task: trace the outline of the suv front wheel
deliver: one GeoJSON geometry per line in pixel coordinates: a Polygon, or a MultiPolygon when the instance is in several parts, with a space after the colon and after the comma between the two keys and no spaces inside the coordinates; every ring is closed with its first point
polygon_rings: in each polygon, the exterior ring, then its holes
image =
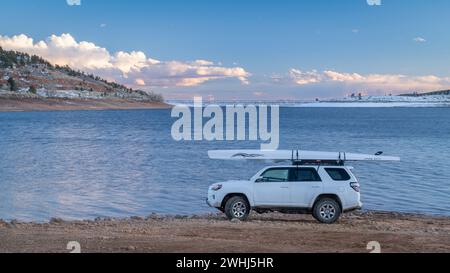
{"type": "Polygon", "coordinates": [[[313,215],[315,219],[322,223],[327,224],[332,224],[336,222],[339,218],[342,212],[340,206],[337,202],[336,200],[329,198],[323,198],[318,201],[315,205],[313,211],[313,215]]]}
{"type": "Polygon", "coordinates": [[[226,202],[225,209],[225,213],[229,220],[238,219],[236,220],[244,221],[248,218],[251,209],[249,204],[248,203],[244,198],[239,196],[236,196],[231,198],[226,202]]]}

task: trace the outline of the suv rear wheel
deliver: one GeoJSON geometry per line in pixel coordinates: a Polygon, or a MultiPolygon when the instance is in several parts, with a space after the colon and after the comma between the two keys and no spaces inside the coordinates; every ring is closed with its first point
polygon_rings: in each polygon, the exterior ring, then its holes
{"type": "Polygon", "coordinates": [[[243,221],[245,221],[248,217],[250,213],[250,207],[248,203],[244,198],[239,196],[236,196],[231,198],[226,202],[225,209],[225,213],[229,220],[237,219],[243,221]]]}
{"type": "Polygon", "coordinates": [[[313,211],[313,215],[315,219],[322,223],[327,224],[332,224],[336,222],[339,218],[342,212],[340,207],[337,201],[333,199],[329,198],[324,198],[317,201],[315,205],[313,211]]]}

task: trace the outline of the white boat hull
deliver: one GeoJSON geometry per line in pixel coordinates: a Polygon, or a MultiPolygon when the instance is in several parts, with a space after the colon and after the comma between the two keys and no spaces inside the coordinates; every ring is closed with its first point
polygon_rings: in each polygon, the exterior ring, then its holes
{"type": "Polygon", "coordinates": [[[215,150],[207,152],[211,159],[224,160],[251,160],[274,161],[343,161],[341,162],[350,161],[400,161],[400,157],[384,156],[339,152],[323,152],[313,151],[291,150],[277,150],[273,151],[265,150],[215,150]]]}

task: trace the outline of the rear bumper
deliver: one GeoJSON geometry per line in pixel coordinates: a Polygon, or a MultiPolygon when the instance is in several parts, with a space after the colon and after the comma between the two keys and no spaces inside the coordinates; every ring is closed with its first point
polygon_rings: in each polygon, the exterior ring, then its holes
{"type": "Polygon", "coordinates": [[[359,204],[355,206],[351,207],[345,209],[344,212],[350,212],[360,210],[362,210],[363,206],[363,205],[360,201],[359,204]]]}

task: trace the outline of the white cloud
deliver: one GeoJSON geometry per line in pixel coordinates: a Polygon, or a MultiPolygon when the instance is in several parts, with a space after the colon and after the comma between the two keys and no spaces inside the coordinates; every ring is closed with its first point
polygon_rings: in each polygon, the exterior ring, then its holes
{"type": "Polygon", "coordinates": [[[290,77],[296,84],[301,85],[305,85],[309,84],[318,83],[322,80],[322,75],[315,70],[307,72],[303,72],[300,70],[296,69],[292,69],[288,72],[290,77]]]}
{"type": "Polygon", "coordinates": [[[140,77],[152,86],[177,86],[186,87],[199,85],[208,81],[229,78],[236,78],[244,84],[248,84],[248,78],[250,74],[243,69],[238,67],[232,68],[213,66],[203,66],[198,64],[175,61],[156,63],[155,64],[146,66],[139,70],[133,70],[127,75],[132,78],[140,77]]]}
{"type": "Polygon", "coordinates": [[[16,50],[38,55],[57,65],[68,65],[74,68],[97,74],[109,80],[114,80],[125,84],[143,86],[142,82],[149,87],[158,86],[162,87],[185,86],[195,86],[212,80],[229,79],[237,79],[243,84],[248,84],[249,73],[241,67],[225,67],[206,60],[197,60],[192,62],[170,61],[162,61],[147,57],[145,53],[138,51],[126,52],[120,51],[112,54],[107,49],[85,41],[77,42],[71,34],[53,35],[44,41],[36,42],[31,38],[23,34],[11,37],[0,35],[0,46],[8,50],[16,50]]]}
{"type": "Polygon", "coordinates": [[[139,71],[146,66],[159,63],[159,61],[151,59],[147,59],[146,55],[142,52],[134,51],[129,53],[120,51],[115,54],[110,60],[113,66],[121,70],[124,74],[128,74],[131,71],[139,71]]]}
{"type": "Polygon", "coordinates": [[[332,81],[344,82],[355,81],[360,81],[364,80],[364,77],[356,73],[341,73],[329,70],[325,71],[324,70],[323,74],[326,78],[332,81]]]}
{"type": "MultiPolygon", "coordinates": [[[[432,75],[420,76],[412,76],[397,74],[370,74],[364,75],[356,73],[345,73],[328,70],[321,72],[315,70],[304,72],[297,69],[291,69],[288,75],[287,80],[297,85],[303,86],[316,84],[342,84],[351,90],[362,89],[368,92],[400,92],[420,90],[429,90],[448,89],[450,85],[450,77],[440,77],[432,75]]],[[[275,82],[286,82],[277,77],[275,82]]]]}
{"type": "Polygon", "coordinates": [[[135,81],[136,85],[141,86],[145,86],[146,84],[144,80],[142,79],[136,79],[135,81]]]}
{"type": "Polygon", "coordinates": [[[205,60],[197,60],[191,63],[194,65],[209,66],[214,65],[214,62],[209,61],[205,60]]]}
{"type": "Polygon", "coordinates": [[[413,39],[415,42],[420,43],[425,43],[427,40],[425,38],[421,37],[417,37],[413,39]]]}
{"type": "Polygon", "coordinates": [[[58,65],[68,65],[77,69],[89,69],[108,68],[112,67],[111,57],[108,51],[104,48],[99,47],[92,43],[86,42],[78,42],[69,34],[63,34],[60,36],[53,35],[45,41],[41,41],[34,43],[33,39],[22,34],[17,36],[10,37],[4,36],[0,36],[0,46],[5,49],[21,51],[41,56],[58,65]]]}

